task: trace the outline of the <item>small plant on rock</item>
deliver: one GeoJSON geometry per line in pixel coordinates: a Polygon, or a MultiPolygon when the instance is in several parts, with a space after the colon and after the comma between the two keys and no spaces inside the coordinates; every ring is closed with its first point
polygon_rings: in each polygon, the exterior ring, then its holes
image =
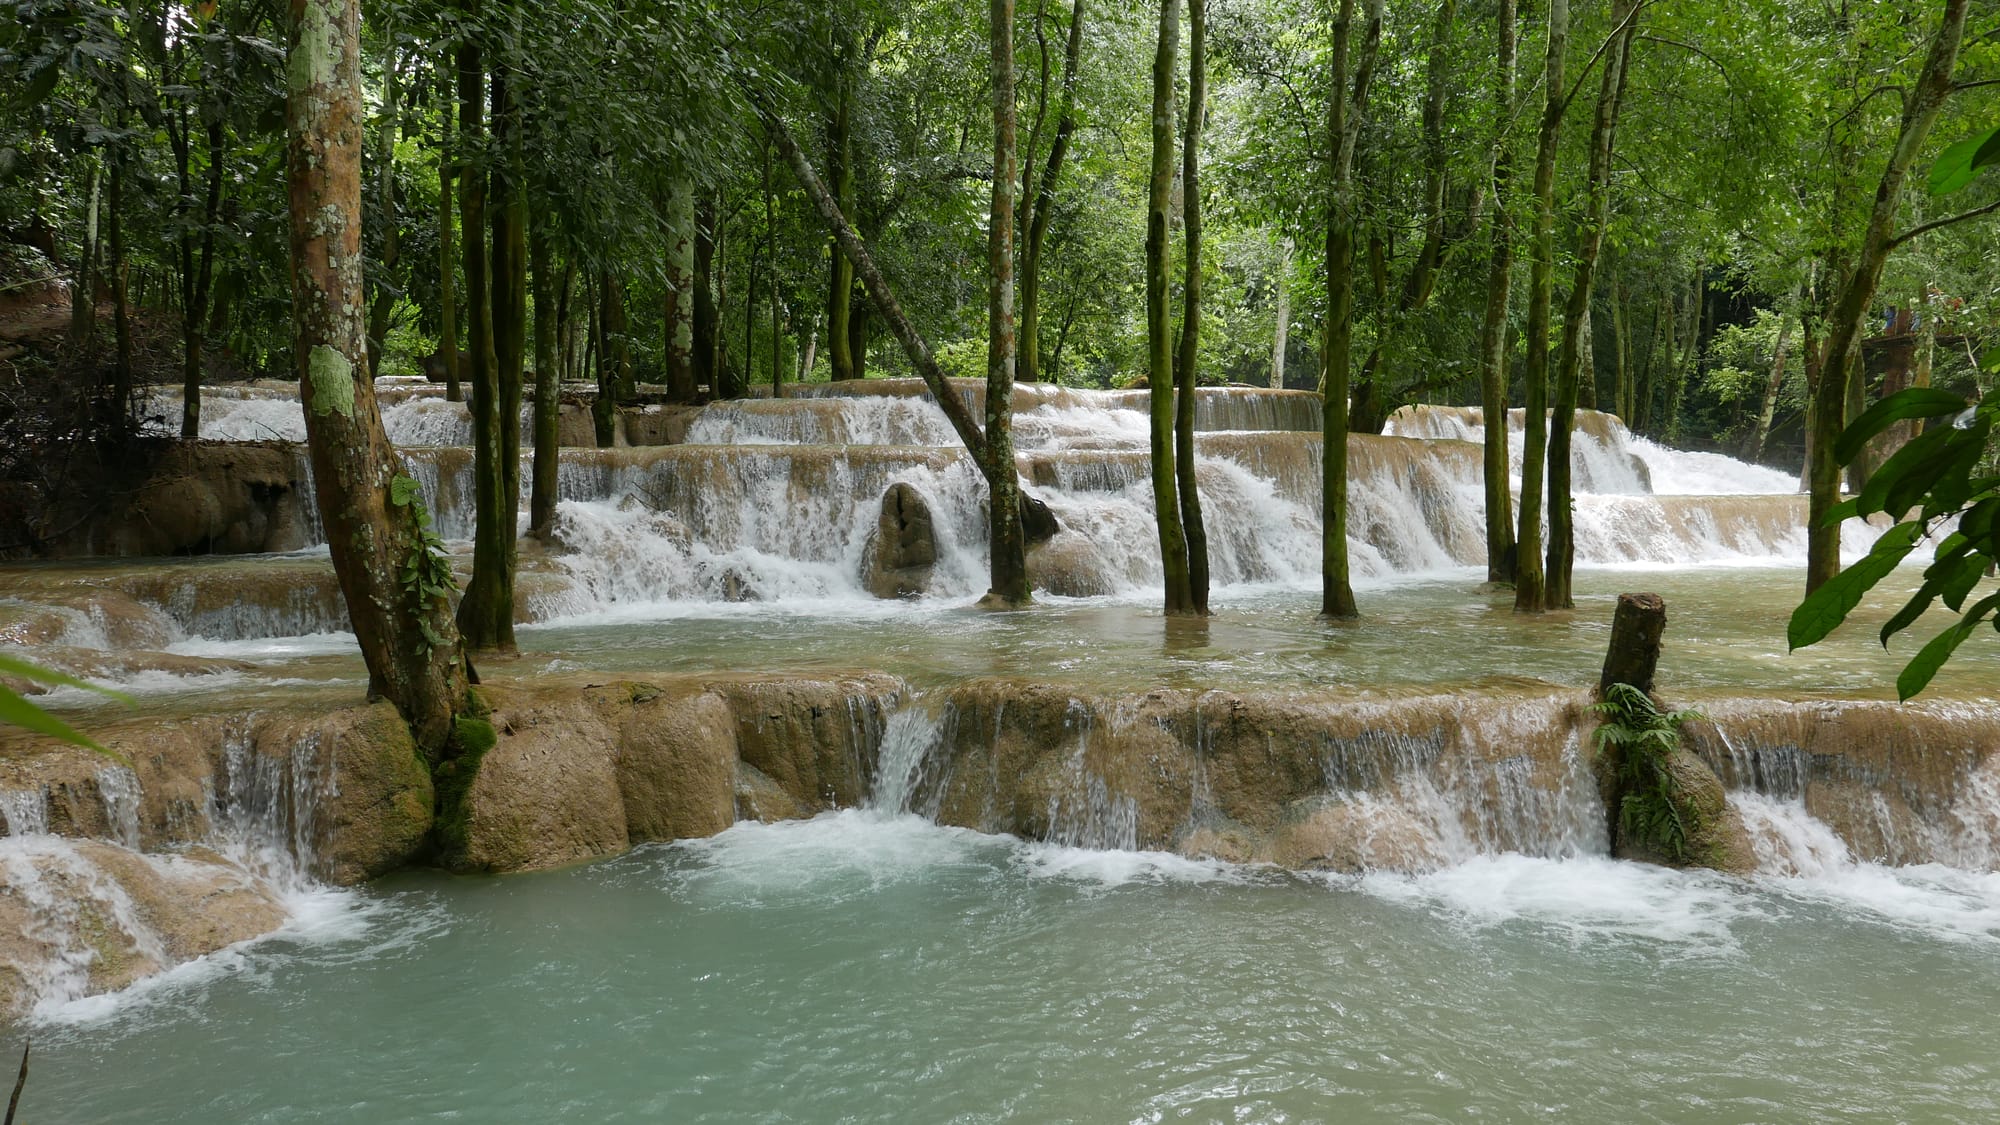
{"type": "Polygon", "coordinates": [[[1690,803],[1686,798],[1668,759],[1679,746],[1680,726],[1701,716],[1692,710],[1661,711],[1648,694],[1629,684],[1613,683],[1593,709],[1602,719],[1594,734],[1597,754],[1615,753],[1620,797],[1619,829],[1622,834],[1653,849],[1677,863],[1688,860],[1690,838],[1702,828],[1690,803]]]}

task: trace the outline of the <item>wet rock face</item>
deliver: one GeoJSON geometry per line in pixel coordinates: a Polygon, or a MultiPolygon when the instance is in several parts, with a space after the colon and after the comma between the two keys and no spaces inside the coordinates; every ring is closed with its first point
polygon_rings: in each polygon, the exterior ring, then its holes
{"type": "Polygon", "coordinates": [[[173,442],[158,449],[152,458],[135,458],[123,470],[130,479],[113,483],[112,493],[129,497],[54,546],[57,555],[107,554],[121,556],[144,556],[293,551],[314,543],[313,496],[301,447],[281,442],[173,442]]]}
{"type": "Polygon", "coordinates": [[[877,525],[864,567],[863,584],[873,595],[883,598],[906,598],[920,596],[928,590],[937,556],[936,536],[931,509],[920,493],[908,483],[897,482],[884,493],[877,525]]]}

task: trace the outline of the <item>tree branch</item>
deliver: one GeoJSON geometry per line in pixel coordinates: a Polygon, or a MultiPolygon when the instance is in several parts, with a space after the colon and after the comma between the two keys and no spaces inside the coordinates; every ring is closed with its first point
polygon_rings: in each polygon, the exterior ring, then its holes
{"type": "Polygon", "coordinates": [[[1888,249],[1894,249],[1920,235],[1967,220],[2000,211],[2000,198],[1988,204],[1947,218],[1922,224],[1890,240],[1888,249]]]}

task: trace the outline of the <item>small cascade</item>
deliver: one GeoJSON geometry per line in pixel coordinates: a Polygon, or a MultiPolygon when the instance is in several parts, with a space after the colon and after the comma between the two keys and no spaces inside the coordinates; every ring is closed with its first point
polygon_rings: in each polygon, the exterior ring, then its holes
{"type": "Polygon", "coordinates": [[[131,768],[120,765],[99,767],[94,776],[98,791],[105,807],[105,821],[119,844],[136,851],[140,846],[139,810],[141,797],[140,784],[137,776],[131,768]]]}
{"type": "Polygon", "coordinates": [[[48,794],[45,787],[38,785],[27,789],[0,791],[0,816],[4,816],[8,836],[17,837],[47,834],[51,828],[48,810],[48,794]]]}
{"type": "Polygon", "coordinates": [[[1802,799],[1783,799],[1763,793],[1738,790],[1729,795],[1730,804],[1738,811],[1750,836],[1760,873],[1785,877],[1824,877],[1855,864],[1846,844],[1830,827],[1810,815],[1802,799]]]}
{"type": "Polygon", "coordinates": [[[937,717],[917,701],[912,700],[888,716],[881,733],[875,774],[868,801],[869,808],[889,814],[925,811],[912,806],[926,780],[925,766],[941,743],[943,731],[937,717]]]}
{"type": "Polygon", "coordinates": [[[236,859],[279,884],[296,888],[308,885],[318,846],[318,809],[332,792],[333,779],[320,751],[320,735],[315,729],[291,740],[281,755],[262,752],[247,730],[235,729],[225,734],[220,773],[210,794],[209,816],[217,841],[236,859]]]}

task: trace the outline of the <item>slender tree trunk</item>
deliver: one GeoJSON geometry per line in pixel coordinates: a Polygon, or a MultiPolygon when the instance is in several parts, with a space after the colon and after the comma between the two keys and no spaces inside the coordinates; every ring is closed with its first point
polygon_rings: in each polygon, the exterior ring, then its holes
{"type": "Polygon", "coordinates": [[[1206,0],[1189,0],[1189,91],[1183,162],[1183,224],[1186,259],[1183,314],[1177,380],[1175,431],[1175,469],[1187,556],[1190,613],[1205,616],[1209,611],[1209,559],[1196,473],[1195,423],[1201,317],[1202,283],[1202,206],[1200,182],[1200,145],[1206,107],[1206,0]]]}
{"type": "MultiPolygon", "coordinates": [[[[476,526],[472,574],[458,609],[459,628],[469,650],[513,651],[513,591],[520,468],[519,448],[525,256],[522,234],[524,211],[513,167],[518,158],[519,123],[511,95],[509,65],[497,60],[491,78],[493,153],[490,206],[486,206],[484,177],[475,177],[466,187],[465,237],[473,338],[474,395],[472,400],[476,526]],[[471,208],[476,198],[490,227],[491,248],[481,271],[472,258],[484,233],[471,208]],[[470,281],[475,273],[485,274],[484,285],[470,281]]],[[[476,106],[480,93],[481,59],[475,46],[470,61],[461,54],[460,90],[476,106]]],[[[462,99],[461,114],[474,129],[479,120],[462,99]]]]}
{"type": "Polygon", "coordinates": [[[631,400],[636,394],[636,378],[632,358],[628,316],[623,278],[618,272],[606,272],[600,326],[601,345],[600,362],[610,366],[610,383],[614,390],[614,401],[631,400]]]}
{"type": "Polygon", "coordinates": [[[1446,242],[1446,193],[1450,155],[1444,134],[1445,101],[1451,79],[1450,36],[1457,12],[1457,0],[1442,0],[1436,7],[1429,33],[1426,90],[1422,113],[1424,148],[1424,238],[1417,257],[1363,367],[1355,388],[1349,423],[1354,432],[1380,434],[1386,425],[1390,405],[1385,383],[1384,365],[1411,317],[1424,310],[1434,289],[1446,242]]]}
{"type": "Polygon", "coordinates": [[[782,337],[777,228],[775,222],[775,198],[772,186],[771,143],[768,138],[762,149],[762,184],[765,209],[768,260],[770,264],[769,289],[771,319],[770,328],[771,353],[770,370],[771,395],[774,399],[783,397],[782,367],[781,363],[782,337]]]}
{"type": "Polygon", "coordinates": [[[1698,369],[1700,347],[1706,314],[1706,304],[1702,271],[1697,267],[1681,321],[1681,342],[1669,384],[1662,433],[1664,440],[1672,442],[1680,439],[1681,409],[1686,388],[1692,381],[1698,369]]]}
{"type": "Polygon", "coordinates": [[[1056,186],[1076,124],[1074,102],[1081,56],[1086,0],[1073,0],[1059,101],[1058,123],[1045,166],[1028,197],[1029,212],[1020,278],[1021,299],[1019,341],[1019,373],[1023,381],[1040,381],[1040,288],[1043,245],[1052,216],[1056,186]]]}
{"type": "Polygon", "coordinates": [[[291,0],[287,149],[295,370],[300,382],[317,498],[338,580],[370,677],[370,694],[391,699],[433,759],[446,753],[467,688],[446,591],[404,587],[400,576],[426,556],[420,500],[384,432],[367,368],[360,239],[362,122],[358,0],[291,0]]]}
{"type": "Polygon", "coordinates": [[[207,125],[205,131],[208,160],[202,227],[197,255],[189,256],[187,236],[183,236],[183,264],[193,267],[192,277],[184,274],[182,287],[183,401],[182,438],[199,438],[200,422],[200,401],[205,319],[213,274],[215,228],[220,216],[223,175],[222,150],[225,135],[223,123],[219,117],[207,125]]]}
{"type": "Polygon", "coordinates": [[[1513,267],[1512,166],[1506,127],[1514,111],[1517,40],[1516,0],[1500,0],[1497,21],[1498,53],[1494,89],[1495,132],[1492,143],[1493,221],[1485,307],[1480,346],[1482,419],[1484,424],[1483,463],[1488,582],[1513,582],[1515,574],[1515,535],[1510,475],[1508,411],[1508,326],[1513,267]]]}
{"type": "Polygon", "coordinates": [[[610,270],[606,268],[599,273],[591,292],[588,311],[589,322],[586,345],[586,368],[594,368],[597,388],[592,407],[594,437],[599,448],[612,448],[617,442],[617,373],[610,357],[605,327],[614,280],[610,270]]]}
{"type": "Polygon", "coordinates": [[[1626,296],[1623,280],[1614,264],[1614,271],[1608,299],[1612,326],[1615,370],[1612,409],[1619,419],[1631,429],[1633,396],[1630,347],[1627,325],[1626,296]]]}
{"type": "Polygon", "coordinates": [[[990,526],[990,588],[982,604],[999,608],[1019,607],[1032,601],[1025,563],[1025,539],[1021,516],[1021,499],[1011,433],[1011,409],[1016,360],[1014,310],[1014,235],[1016,159],[1016,121],[1013,30],[1014,0],[990,0],[990,55],[994,133],[993,178],[989,225],[988,359],[985,404],[985,429],[990,526]]]}
{"type": "Polygon", "coordinates": [[[1566,108],[1564,88],[1569,15],[1568,0],[1550,0],[1543,86],[1545,95],[1534,180],[1535,216],[1532,255],[1525,377],[1524,451],[1517,541],[1516,612],[1539,613],[1547,609],[1543,555],[1543,490],[1548,438],[1547,408],[1554,260],[1554,181],[1563,116],[1566,108]]]}
{"type": "Polygon", "coordinates": [[[1774,416],[1776,403],[1784,381],[1790,337],[1794,321],[1793,310],[1802,308],[1802,290],[1795,290],[1793,299],[1789,306],[1781,309],[1779,330],[1774,349],[1774,360],[1757,421],[1748,446],[1749,459],[1754,462],[1762,460],[1774,416]]]}
{"type": "Polygon", "coordinates": [[[92,347],[95,336],[95,296],[98,255],[100,205],[103,177],[95,163],[90,163],[86,171],[84,230],[72,294],[69,333],[69,345],[79,352],[86,352],[92,347]]]}
{"type": "Polygon", "coordinates": [[[562,311],[557,279],[553,275],[549,236],[544,224],[537,222],[531,236],[529,249],[534,290],[535,382],[533,412],[533,458],[529,534],[541,540],[551,539],[559,495],[558,480],[560,451],[559,324],[562,311]]]}
{"type": "Polygon", "coordinates": [[[1146,250],[1146,304],[1148,328],[1151,474],[1163,574],[1165,611],[1171,615],[1194,613],[1173,446],[1175,376],[1169,305],[1169,213],[1174,170],[1175,62],[1180,15],[1180,0],[1162,0],[1153,72],[1152,151],[1146,250]]]}
{"type": "Polygon", "coordinates": [[[1348,517],[1347,470],[1354,287],[1354,251],[1359,210],[1353,183],[1354,157],[1382,34],[1384,0],[1368,0],[1360,52],[1351,52],[1356,0],[1340,0],[1335,23],[1329,98],[1326,265],[1327,301],[1324,340],[1322,484],[1323,488],[1322,617],[1343,620],[1359,616],[1352,589],[1347,538],[1348,517]]]}
{"type": "Polygon", "coordinates": [[[1639,0],[1613,0],[1611,18],[1614,29],[1603,53],[1600,92],[1593,123],[1587,178],[1585,217],[1570,292],[1566,302],[1547,455],[1549,528],[1543,605],[1554,610],[1572,608],[1573,530],[1572,521],[1571,440],[1589,343],[1588,330],[1597,263],[1608,223],[1611,165],[1629,55],[1639,20],[1639,0]]]}
{"type": "Polygon", "coordinates": [[[110,257],[109,267],[114,303],[114,335],[115,343],[114,378],[109,411],[116,412],[106,419],[122,428],[128,415],[133,392],[133,357],[130,324],[130,305],[127,286],[129,266],[125,254],[122,221],[124,168],[122,160],[114,159],[111,165],[107,216],[110,257]]]}
{"type": "MultiPolygon", "coordinates": [[[[843,215],[856,217],[851,146],[849,134],[852,108],[854,51],[851,45],[841,51],[836,61],[836,89],[833,112],[827,124],[829,178],[834,199],[843,215]]],[[[850,320],[856,268],[850,259],[836,249],[831,255],[827,311],[828,350],[832,381],[844,381],[858,377],[851,349],[850,320]]]]}
{"type": "Polygon", "coordinates": [[[666,376],[669,394],[677,402],[693,402],[697,392],[695,325],[695,202],[690,183],[682,176],[674,176],[668,184],[664,209],[667,218],[664,307],[663,312],[666,376]]]}
{"type": "Polygon", "coordinates": [[[378,374],[396,298],[390,275],[399,260],[399,220],[395,189],[394,152],[399,133],[398,66],[392,22],[390,40],[385,56],[382,113],[385,119],[378,132],[380,148],[377,157],[377,204],[380,209],[384,234],[381,255],[382,276],[375,278],[368,320],[369,370],[371,377],[378,374]]]}
{"type": "Polygon", "coordinates": [[[438,222],[439,235],[440,339],[438,356],[446,376],[446,400],[455,402],[463,400],[455,300],[456,254],[453,235],[454,218],[453,187],[455,176],[450,143],[455,129],[452,98],[443,98],[440,112],[443,120],[439,159],[440,207],[438,222]]]}
{"type": "Polygon", "coordinates": [[[728,398],[722,366],[722,336],[716,294],[717,214],[712,193],[703,192],[696,206],[693,285],[693,338],[694,368],[697,387],[705,384],[712,398],[728,398]]]}
{"type": "Polygon", "coordinates": [[[1274,390],[1284,390],[1286,357],[1291,316],[1290,285],[1294,248],[1290,236],[1282,236],[1279,245],[1280,256],[1275,276],[1275,298],[1273,348],[1269,386],[1274,390]]]}

